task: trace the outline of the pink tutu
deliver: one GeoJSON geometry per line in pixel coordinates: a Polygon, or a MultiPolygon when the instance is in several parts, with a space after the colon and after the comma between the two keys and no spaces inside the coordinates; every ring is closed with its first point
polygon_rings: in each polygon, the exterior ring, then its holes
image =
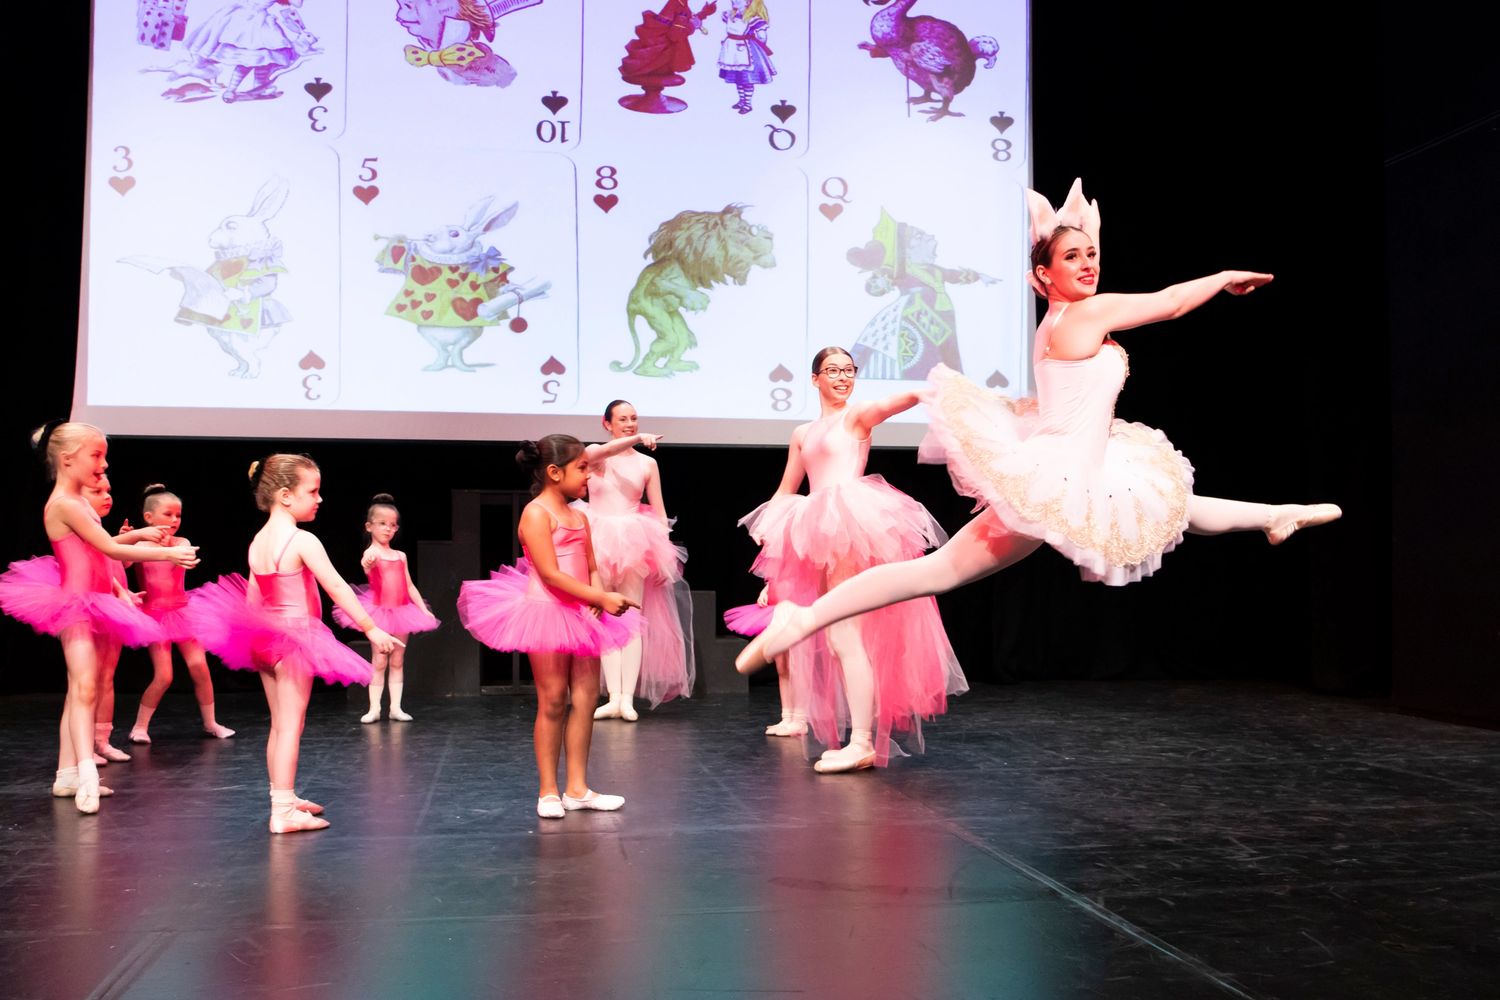
{"type": "Polygon", "coordinates": [[[769,623],[774,611],[774,605],[747,604],[729,609],[722,616],[727,627],[732,631],[743,636],[752,637],[759,635],[769,623]]]}
{"type": "Polygon", "coordinates": [[[830,577],[842,578],[869,566],[914,558],[946,541],[947,535],[921,504],[902,493],[876,474],[845,482],[838,482],[806,495],[788,494],[773,498],[739,521],[762,548],[751,571],[775,583],[779,599],[808,603],[828,588],[830,577]]]}
{"type": "Polygon", "coordinates": [[[1007,531],[1044,541],[1078,565],[1084,579],[1119,586],[1151,575],[1184,536],[1194,468],[1160,430],[1110,417],[1108,407],[1124,378],[1122,350],[1107,344],[1095,357],[1074,362],[1045,361],[1038,366],[1038,378],[1048,377],[1061,387],[1057,395],[1070,403],[1077,396],[1101,412],[1079,405],[1074,408],[1082,414],[1074,423],[1045,428],[1035,399],[1012,399],[986,389],[942,365],[934,369],[923,395],[930,417],[930,429],[919,450],[919,461],[947,465],[956,490],[990,509],[1007,531]]]}
{"type": "Polygon", "coordinates": [[[696,675],[694,648],[691,641],[692,625],[692,597],[687,582],[680,578],[670,583],[646,583],[641,603],[643,621],[641,663],[635,697],[645,701],[653,708],[670,699],[691,697],[696,675]]]}
{"type": "Polygon", "coordinates": [[[198,590],[189,592],[187,605],[179,608],[160,610],[148,607],[144,609],[146,614],[158,624],[164,641],[172,643],[194,642],[198,640],[197,627],[197,618],[189,609],[198,596],[198,590]]]}
{"type": "Polygon", "coordinates": [[[535,653],[565,653],[581,657],[598,657],[601,653],[621,648],[642,631],[646,620],[633,609],[618,617],[602,614],[595,616],[586,605],[557,595],[536,578],[528,560],[521,558],[514,567],[502,567],[485,580],[463,581],[457,606],[461,623],[477,640],[496,650],[535,653]]]}
{"type": "Polygon", "coordinates": [[[86,622],[99,640],[135,647],[145,646],[163,639],[158,625],[135,605],[108,592],[72,591],[63,588],[60,566],[54,556],[43,556],[12,563],[7,571],[0,575],[0,608],[7,614],[31,626],[39,633],[57,636],[70,626],[86,622]]]}
{"type": "MultiPolygon", "coordinates": [[[[410,600],[398,607],[383,607],[376,604],[370,586],[366,584],[354,586],[353,590],[362,607],[366,610],[379,628],[393,635],[403,635],[434,630],[441,624],[427,608],[410,600]]],[[[345,628],[358,629],[357,625],[342,608],[335,605],[332,612],[335,622],[345,628]]]]}
{"type": "Polygon", "coordinates": [[[331,683],[368,684],[372,676],[371,663],[340,641],[320,618],[309,616],[280,616],[249,602],[246,579],[235,573],[198,588],[186,611],[201,643],[231,668],[246,670],[269,670],[278,664],[295,671],[306,672],[331,683]]]}
{"type": "Polygon", "coordinates": [[[619,514],[603,513],[581,500],[570,505],[586,514],[588,518],[596,565],[603,580],[619,580],[630,574],[640,575],[653,582],[670,583],[682,578],[682,567],[687,558],[686,550],[670,541],[670,525],[655,517],[652,506],[642,504],[633,512],[619,514]]]}

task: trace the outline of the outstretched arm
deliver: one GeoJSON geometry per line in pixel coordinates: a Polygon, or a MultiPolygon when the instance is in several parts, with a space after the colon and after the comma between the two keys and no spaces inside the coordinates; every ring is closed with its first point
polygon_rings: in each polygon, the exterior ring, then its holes
{"type": "Polygon", "coordinates": [[[602,460],[629,450],[638,445],[644,446],[651,450],[655,449],[658,441],[664,436],[652,434],[641,433],[634,435],[613,439],[608,442],[586,446],[585,453],[590,461],[602,460]]]}
{"type": "Polygon", "coordinates": [[[1064,318],[1051,332],[1051,356],[1062,360],[1092,357],[1111,332],[1131,329],[1152,323],[1178,318],[1200,307],[1221,291],[1241,296],[1274,280],[1271,274],[1243,271],[1223,271],[1216,274],[1173,285],[1153,293],[1134,294],[1102,293],[1072,304],[1064,318]]]}
{"type": "Polygon", "coordinates": [[[190,569],[198,563],[196,546],[142,547],[121,543],[107,532],[91,515],[84,501],[59,500],[48,509],[45,519],[49,521],[56,517],[58,523],[73,531],[87,543],[111,558],[122,561],[169,561],[190,569]]]}
{"type": "Polygon", "coordinates": [[[851,430],[860,438],[867,438],[874,427],[888,419],[917,405],[919,398],[915,392],[907,391],[893,394],[882,399],[855,404],[850,420],[852,425],[851,430]]]}

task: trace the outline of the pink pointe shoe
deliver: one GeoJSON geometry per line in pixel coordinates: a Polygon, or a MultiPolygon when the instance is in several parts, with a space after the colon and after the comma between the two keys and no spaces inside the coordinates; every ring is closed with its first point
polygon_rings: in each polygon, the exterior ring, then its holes
{"type": "Polygon", "coordinates": [[[1342,516],[1342,509],[1335,504],[1324,503],[1311,505],[1290,505],[1270,521],[1264,530],[1271,545],[1280,545],[1300,529],[1325,524],[1338,519],[1342,516]]]}
{"type": "MultiPolygon", "coordinates": [[[[75,798],[80,787],[77,783],[71,785],[55,782],[51,789],[52,796],[58,798],[75,798]]],[[[98,794],[100,798],[113,796],[114,790],[101,784],[98,788],[98,794]]]]}
{"type": "Polygon", "coordinates": [[[769,622],[763,631],[750,642],[735,659],[735,665],[738,672],[748,674],[772,662],[774,658],[811,632],[810,610],[787,600],[776,604],[769,622]]]}

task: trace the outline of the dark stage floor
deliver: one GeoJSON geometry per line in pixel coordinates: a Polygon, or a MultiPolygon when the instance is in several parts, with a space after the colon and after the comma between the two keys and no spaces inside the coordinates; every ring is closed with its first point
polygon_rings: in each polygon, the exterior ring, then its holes
{"type": "Polygon", "coordinates": [[[602,722],[596,729],[594,786],[629,797],[625,811],[538,821],[530,741],[531,702],[506,696],[412,705],[415,723],[360,726],[358,705],[318,698],[304,742],[302,791],[327,805],[331,830],[277,838],[266,833],[265,706],[243,696],[220,704],[220,717],[242,734],[223,744],[192,737],[191,696],[175,690],[136,761],[105,769],[118,794],[92,819],[49,797],[59,698],[1,702],[0,993],[12,997],[820,997],[1189,998],[1219,996],[1449,998],[1492,996],[1500,963],[1500,734],[1387,713],[1376,707],[1266,686],[1175,686],[1134,683],[981,688],[928,730],[928,754],[854,776],[816,776],[796,743],[758,735],[772,716],[772,696],[672,705],[634,725],[602,722]]]}

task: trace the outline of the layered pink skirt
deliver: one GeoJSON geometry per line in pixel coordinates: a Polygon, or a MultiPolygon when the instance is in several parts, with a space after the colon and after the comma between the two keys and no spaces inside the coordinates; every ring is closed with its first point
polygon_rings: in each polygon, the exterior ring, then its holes
{"type": "Polygon", "coordinates": [[[534,653],[563,653],[579,657],[595,658],[606,652],[622,648],[643,630],[644,618],[633,609],[618,617],[604,614],[595,615],[589,606],[556,594],[535,578],[528,560],[523,558],[513,567],[502,567],[485,580],[469,580],[462,583],[457,606],[461,624],[479,641],[495,650],[534,653]]]}
{"type": "MultiPolygon", "coordinates": [[[[800,495],[784,495],[767,502],[740,522],[763,548],[752,569],[771,583],[777,599],[807,604],[836,584],[872,566],[913,559],[946,541],[946,534],[922,505],[889,485],[880,476],[867,476],[800,495]]],[[[915,749],[922,749],[921,720],[946,712],[947,697],[967,691],[968,685],[944,631],[934,598],[911,600],[854,617],[839,636],[856,635],[877,682],[873,740],[879,765],[887,763],[892,738],[904,735],[915,749]]],[[[849,721],[842,666],[830,642],[828,629],[791,648],[789,666],[800,704],[805,706],[814,737],[833,747],[843,742],[849,721]]],[[[746,627],[754,627],[756,615],[745,615],[746,627]]]]}
{"type": "MultiPolygon", "coordinates": [[[[368,583],[353,587],[354,592],[361,605],[370,615],[378,627],[393,635],[403,635],[434,630],[442,623],[425,607],[410,600],[397,607],[385,607],[376,605],[368,583]]],[[[345,628],[357,629],[357,625],[341,607],[334,606],[332,615],[336,623],[345,628]]]]}
{"type": "Polygon", "coordinates": [[[321,619],[309,616],[280,616],[249,602],[246,579],[238,574],[232,574],[197,589],[197,599],[189,603],[188,616],[201,644],[234,670],[270,670],[279,664],[285,669],[307,673],[331,683],[368,685],[372,676],[371,663],[340,641],[321,619]]]}
{"type": "Polygon", "coordinates": [[[65,590],[61,585],[60,567],[54,555],[13,562],[5,573],[0,575],[0,610],[29,625],[40,633],[57,636],[70,626],[86,623],[99,641],[135,647],[145,646],[163,639],[159,625],[132,603],[109,593],[65,590]]]}

